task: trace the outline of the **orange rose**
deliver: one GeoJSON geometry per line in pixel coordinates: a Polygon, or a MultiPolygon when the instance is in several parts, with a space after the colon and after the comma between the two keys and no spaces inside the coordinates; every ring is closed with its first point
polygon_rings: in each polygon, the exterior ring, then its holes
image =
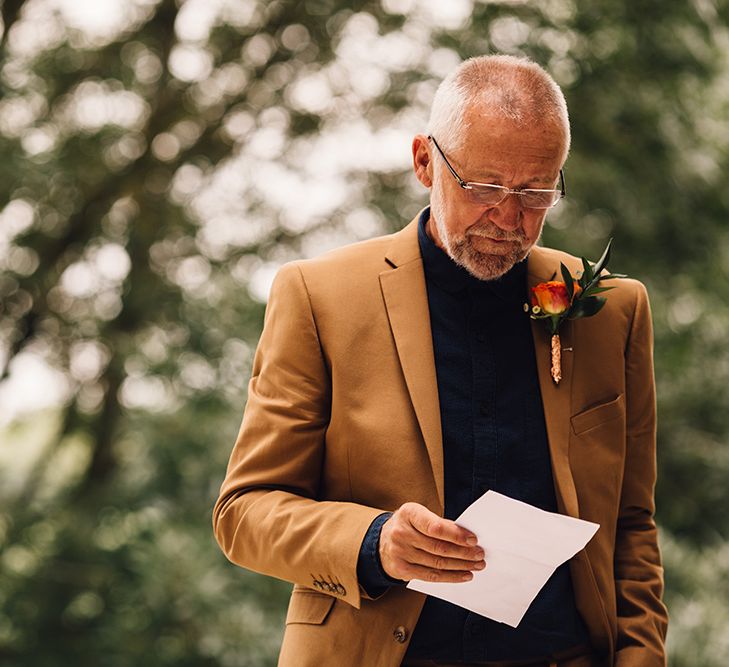
{"type": "MultiPolygon", "coordinates": [[[[569,309],[571,305],[571,301],[569,297],[565,283],[560,281],[549,281],[539,284],[532,288],[532,296],[531,303],[532,307],[537,307],[544,313],[548,315],[560,315],[569,309]]],[[[581,290],[580,286],[575,281],[574,288],[573,299],[581,290]]]]}

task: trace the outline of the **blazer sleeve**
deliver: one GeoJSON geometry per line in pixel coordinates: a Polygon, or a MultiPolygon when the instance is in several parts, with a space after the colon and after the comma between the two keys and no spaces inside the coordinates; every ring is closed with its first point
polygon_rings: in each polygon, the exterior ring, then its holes
{"type": "Polygon", "coordinates": [[[325,449],[325,436],[330,414],[331,383],[304,279],[297,262],[282,266],[273,283],[264,321],[264,327],[255,356],[243,420],[213,514],[214,533],[225,555],[234,563],[245,568],[319,590],[360,608],[361,593],[357,578],[357,563],[361,544],[370,525],[382,510],[353,503],[323,500],[319,496],[325,449]]]}
{"type": "Polygon", "coordinates": [[[654,519],[654,492],[656,477],[656,407],[653,365],[653,341],[651,317],[647,294],[643,285],[636,282],[638,290],[626,351],[626,402],[627,436],[623,483],[617,527],[614,563],[617,601],[618,629],[615,664],[620,667],[657,667],[665,665],[665,638],[667,626],[667,611],[661,600],[663,589],[663,574],[654,519]]]}

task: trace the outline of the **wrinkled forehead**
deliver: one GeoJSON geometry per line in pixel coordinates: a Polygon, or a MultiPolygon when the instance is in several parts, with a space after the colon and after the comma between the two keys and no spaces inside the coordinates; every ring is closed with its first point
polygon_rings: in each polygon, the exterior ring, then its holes
{"type": "Polygon", "coordinates": [[[564,123],[557,114],[546,115],[538,115],[527,109],[518,115],[505,113],[482,104],[468,107],[464,115],[460,140],[461,144],[479,152],[491,152],[506,153],[512,149],[525,151],[546,157],[550,156],[559,161],[560,165],[565,161],[569,138],[564,123]]]}

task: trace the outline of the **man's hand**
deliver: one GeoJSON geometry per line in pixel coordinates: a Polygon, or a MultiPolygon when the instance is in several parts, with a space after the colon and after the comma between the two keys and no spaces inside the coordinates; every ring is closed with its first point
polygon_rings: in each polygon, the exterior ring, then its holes
{"type": "Polygon", "coordinates": [[[418,503],[405,503],[384,524],[380,533],[379,552],[383,570],[392,578],[403,580],[419,579],[430,582],[464,582],[473,578],[472,570],[481,570],[485,568],[484,552],[477,544],[477,536],[452,521],[440,517],[418,503]]]}

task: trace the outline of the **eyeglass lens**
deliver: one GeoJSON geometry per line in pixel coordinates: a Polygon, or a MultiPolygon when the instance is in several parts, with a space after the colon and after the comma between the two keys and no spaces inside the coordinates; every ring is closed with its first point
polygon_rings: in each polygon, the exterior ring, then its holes
{"type": "MultiPolygon", "coordinates": [[[[510,193],[508,189],[493,185],[483,184],[475,184],[469,183],[464,190],[472,201],[482,205],[495,206],[502,202],[510,193]]],[[[522,205],[528,208],[534,208],[543,209],[550,208],[555,205],[560,198],[560,191],[554,190],[526,190],[514,193],[519,197],[522,205]]]]}

